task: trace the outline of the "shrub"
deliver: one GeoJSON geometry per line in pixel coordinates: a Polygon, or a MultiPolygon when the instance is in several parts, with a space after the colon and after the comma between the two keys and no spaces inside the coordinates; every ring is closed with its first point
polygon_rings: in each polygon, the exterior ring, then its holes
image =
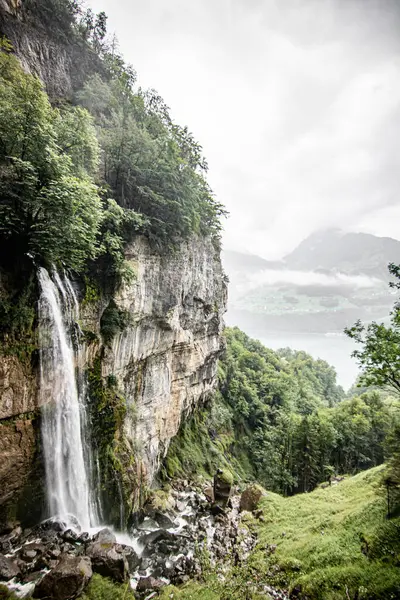
{"type": "Polygon", "coordinates": [[[123,585],[116,584],[109,579],[96,574],[95,573],[81,598],[83,600],[135,600],[135,596],[131,590],[129,582],[123,585]]]}

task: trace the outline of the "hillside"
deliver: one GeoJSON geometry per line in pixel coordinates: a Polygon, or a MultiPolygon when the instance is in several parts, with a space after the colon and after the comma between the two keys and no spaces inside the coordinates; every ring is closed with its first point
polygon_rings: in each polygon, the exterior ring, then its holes
{"type": "Polygon", "coordinates": [[[318,489],[309,494],[286,498],[268,492],[261,501],[257,519],[249,514],[246,520],[250,531],[258,534],[258,543],[245,568],[236,568],[225,579],[210,571],[201,584],[190,583],[182,588],[166,587],[161,597],[166,600],[172,596],[177,600],[221,600],[228,597],[238,599],[245,597],[255,599],[278,597],[275,590],[270,596],[264,589],[286,590],[290,598],[321,600],[395,600],[400,597],[400,576],[398,562],[400,547],[400,517],[386,521],[385,498],[376,494],[382,475],[382,467],[377,467],[324,489],[318,489]]]}
{"type": "Polygon", "coordinates": [[[276,552],[270,556],[269,565],[279,566],[273,581],[298,591],[300,595],[326,600],[342,598],[397,598],[400,593],[400,577],[397,557],[400,550],[400,517],[386,521],[386,501],[384,489],[379,493],[383,471],[382,467],[376,467],[324,489],[318,489],[310,494],[283,499],[270,493],[262,502],[264,523],[258,526],[260,533],[260,546],[269,548],[276,544],[276,552]]]}
{"type": "Polygon", "coordinates": [[[343,390],[337,383],[335,369],[324,361],[314,359],[305,352],[286,350],[275,352],[249,337],[237,328],[225,330],[226,348],[219,365],[219,391],[210,407],[203,408],[183,423],[178,435],[172,442],[165,460],[163,474],[166,481],[178,477],[186,478],[211,477],[219,466],[230,469],[238,483],[256,481],[271,491],[287,495],[311,491],[331,473],[354,473],[382,463],[385,456],[383,441],[391,430],[396,414],[391,408],[392,396],[382,398],[375,390],[345,398],[343,390]]]}

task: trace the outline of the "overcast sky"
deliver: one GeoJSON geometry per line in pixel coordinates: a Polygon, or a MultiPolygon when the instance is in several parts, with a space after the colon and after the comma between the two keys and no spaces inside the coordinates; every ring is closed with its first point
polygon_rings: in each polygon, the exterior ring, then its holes
{"type": "Polygon", "coordinates": [[[173,118],[182,125],[186,124],[203,146],[209,165],[209,180],[218,198],[231,212],[225,224],[225,247],[255,253],[267,258],[280,258],[314,230],[333,226],[400,238],[400,1],[393,0],[88,0],[94,11],[105,10],[109,18],[109,31],[116,32],[124,58],[137,69],[140,85],[157,89],[171,108],[173,118]]]}

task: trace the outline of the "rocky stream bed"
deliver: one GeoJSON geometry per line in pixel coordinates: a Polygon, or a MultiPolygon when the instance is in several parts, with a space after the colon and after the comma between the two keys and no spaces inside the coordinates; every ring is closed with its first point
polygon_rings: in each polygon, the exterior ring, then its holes
{"type": "MultiPolygon", "coordinates": [[[[149,600],[155,596],[162,587],[170,583],[180,585],[202,574],[202,553],[206,552],[211,568],[224,563],[228,558],[235,564],[242,564],[256,544],[256,536],[241,524],[241,510],[244,500],[238,495],[232,495],[225,507],[215,503],[203,492],[182,484],[171,490],[162,510],[149,506],[135,515],[130,532],[123,535],[105,527],[82,532],[79,524],[72,515],[68,520],[49,519],[28,530],[15,529],[0,538],[0,581],[21,598],[53,598],[57,600],[67,600],[78,597],[83,591],[94,572],[120,583],[129,581],[137,597],[149,600]]],[[[265,597],[287,600],[285,593],[264,585],[265,597]]]]}

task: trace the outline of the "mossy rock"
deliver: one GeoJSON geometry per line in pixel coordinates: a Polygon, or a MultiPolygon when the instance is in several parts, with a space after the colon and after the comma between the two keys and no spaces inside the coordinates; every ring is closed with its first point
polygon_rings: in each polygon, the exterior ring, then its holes
{"type": "Polygon", "coordinates": [[[151,495],[147,503],[156,510],[165,511],[171,510],[175,507],[175,502],[169,491],[160,489],[158,490],[151,491],[151,495]]]}
{"type": "Polygon", "coordinates": [[[265,491],[262,487],[257,484],[252,484],[243,491],[240,500],[240,510],[252,512],[257,509],[259,504],[262,497],[266,495],[265,491]]]}
{"type": "Polygon", "coordinates": [[[228,485],[232,486],[234,482],[234,479],[232,474],[229,470],[225,469],[222,469],[216,476],[219,480],[228,485]]]}

